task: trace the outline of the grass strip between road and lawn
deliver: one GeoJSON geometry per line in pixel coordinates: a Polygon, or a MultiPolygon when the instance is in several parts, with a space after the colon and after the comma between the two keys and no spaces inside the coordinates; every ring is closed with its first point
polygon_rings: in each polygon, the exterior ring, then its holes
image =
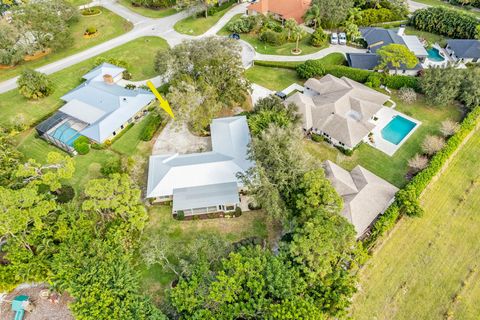
{"type": "Polygon", "coordinates": [[[72,24],[71,29],[74,41],[72,45],[67,48],[56,51],[36,60],[21,63],[13,68],[9,69],[0,69],[0,82],[14,77],[19,75],[23,69],[28,68],[34,69],[72,55],[119,36],[131,30],[134,26],[121,17],[102,7],[95,7],[102,11],[100,15],[92,16],[84,16],[80,15],[79,21],[72,24]],[[89,27],[95,27],[98,31],[98,35],[91,38],[83,38],[85,30],[89,27]]]}

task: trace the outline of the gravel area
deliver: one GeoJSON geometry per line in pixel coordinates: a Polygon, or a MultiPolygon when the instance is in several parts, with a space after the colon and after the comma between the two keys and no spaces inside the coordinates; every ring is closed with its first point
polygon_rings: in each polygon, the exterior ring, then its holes
{"type": "Polygon", "coordinates": [[[177,123],[170,121],[158,136],[155,142],[152,153],[155,154],[176,154],[174,153],[184,154],[209,151],[211,150],[211,141],[210,137],[199,137],[191,134],[186,125],[177,123]]]}
{"type": "Polygon", "coordinates": [[[73,299],[66,293],[59,296],[55,303],[46,298],[41,297],[40,294],[43,290],[48,289],[48,285],[40,284],[41,285],[27,286],[22,286],[7,294],[4,298],[0,305],[0,320],[13,320],[15,314],[11,309],[11,305],[10,301],[18,295],[28,295],[34,306],[32,313],[25,312],[24,320],[75,320],[68,307],[68,303],[72,302],[73,299]]]}

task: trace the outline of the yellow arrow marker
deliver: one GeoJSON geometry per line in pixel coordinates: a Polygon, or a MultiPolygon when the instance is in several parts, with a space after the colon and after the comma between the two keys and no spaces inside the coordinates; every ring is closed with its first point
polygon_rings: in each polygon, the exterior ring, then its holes
{"type": "Polygon", "coordinates": [[[167,100],[163,99],[162,97],[155,87],[151,81],[147,81],[147,85],[155,96],[156,96],[160,103],[160,107],[166,111],[172,118],[173,119],[175,119],[175,117],[171,108],[167,100]]]}

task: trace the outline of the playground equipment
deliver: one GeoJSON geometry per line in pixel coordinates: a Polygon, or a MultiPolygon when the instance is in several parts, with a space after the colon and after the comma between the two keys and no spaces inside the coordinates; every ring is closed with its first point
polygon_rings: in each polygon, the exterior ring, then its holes
{"type": "Polygon", "coordinates": [[[25,295],[19,295],[14,298],[11,305],[12,309],[15,313],[15,315],[14,320],[22,320],[24,316],[25,311],[32,312],[33,310],[33,304],[29,301],[29,297],[25,295]]]}

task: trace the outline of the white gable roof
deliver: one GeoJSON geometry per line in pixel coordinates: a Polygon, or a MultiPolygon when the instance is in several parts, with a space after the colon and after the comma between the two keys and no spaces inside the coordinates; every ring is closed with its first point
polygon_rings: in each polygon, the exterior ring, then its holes
{"type": "Polygon", "coordinates": [[[226,118],[214,119],[211,125],[212,145],[212,152],[197,153],[182,155],[154,155],[150,157],[147,190],[147,198],[173,195],[174,189],[195,187],[234,182],[241,186],[241,182],[237,177],[237,173],[244,172],[253,166],[253,162],[247,158],[247,148],[250,141],[250,135],[245,115],[226,118]]]}

